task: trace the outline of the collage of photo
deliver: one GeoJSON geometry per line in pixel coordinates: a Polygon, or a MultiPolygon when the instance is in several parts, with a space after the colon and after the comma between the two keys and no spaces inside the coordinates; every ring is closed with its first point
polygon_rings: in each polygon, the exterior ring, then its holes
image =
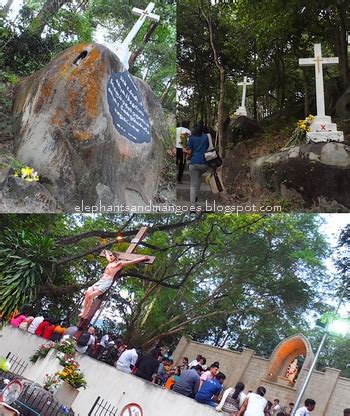
{"type": "Polygon", "coordinates": [[[350,2],[343,0],[0,0],[0,416],[350,416],[350,2]]]}

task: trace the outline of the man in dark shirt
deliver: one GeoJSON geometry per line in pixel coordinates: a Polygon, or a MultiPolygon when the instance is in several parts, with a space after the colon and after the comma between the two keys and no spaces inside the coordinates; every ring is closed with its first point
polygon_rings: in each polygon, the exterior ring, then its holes
{"type": "Polygon", "coordinates": [[[199,388],[200,380],[200,375],[202,371],[202,365],[197,365],[191,369],[183,371],[178,381],[174,384],[173,391],[179,393],[188,397],[194,398],[199,388]]]}
{"type": "Polygon", "coordinates": [[[143,356],[139,357],[135,364],[136,369],[135,375],[139,377],[152,382],[157,374],[158,368],[160,363],[158,359],[161,354],[160,349],[155,349],[150,354],[143,356]]]}

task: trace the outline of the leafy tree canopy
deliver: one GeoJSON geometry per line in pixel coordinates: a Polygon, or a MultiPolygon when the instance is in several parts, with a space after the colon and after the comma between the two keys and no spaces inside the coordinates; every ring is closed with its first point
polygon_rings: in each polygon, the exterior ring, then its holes
{"type": "MultiPolygon", "coordinates": [[[[315,320],[323,313],[333,309],[328,302],[344,284],[344,275],[340,273],[334,276],[327,272],[325,262],[332,254],[331,248],[319,230],[323,220],[315,215],[299,214],[287,215],[223,215],[202,213],[197,215],[153,215],[149,214],[104,216],[62,215],[4,215],[0,217],[0,303],[6,315],[25,306],[35,309],[37,313],[45,311],[62,320],[68,316],[74,322],[85,289],[98,279],[106,264],[106,260],[98,256],[102,248],[107,247],[123,252],[141,225],[149,226],[148,236],[139,247],[138,252],[156,256],[155,264],[149,266],[139,265],[126,268],[112,291],[104,312],[107,326],[130,344],[141,344],[147,348],[161,340],[174,347],[182,334],[190,336],[195,340],[236,349],[244,347],[253,348],[261,355],[268,356],[279,341],[296,332],[318,337],[317,333],[312,333],[315,320]],[[123,235],[125,241],[115,239],[123,235]]],[[[343,268],[347,254],[342,250],[349,250],[345,229],[341,236],[344,249],[336,251],[343,268]]],[[[328,348],[343,348],[340,342],[335,345],[328,348]]],[[[323,361],[330,362],[331,353],[323,361]]]]}

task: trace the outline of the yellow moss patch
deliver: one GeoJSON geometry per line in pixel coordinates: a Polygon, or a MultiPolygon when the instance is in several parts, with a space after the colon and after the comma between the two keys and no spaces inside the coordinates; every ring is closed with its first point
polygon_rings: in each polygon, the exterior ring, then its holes
{"type": "Polygon", "coordinates": [[[99,108],[101,89],[101,81],[106,70],[106,64],[101,60],[102,56],[100,50],[95,46],[89,53],[84,62],[84,64],[76,68],[73,75],[78,79],[81,89],[81,90],[85,92],[85,105],[88,116],[95,119],[99,113],[99,108]]]}
{"type": "Polygon", "coordinates": [[[73,132],[73,137],[78,140],[81,141],[85,141],[90,139],[92,135],[91,132],[75,130],[73,132]]]}
{"type": "Polygon", "coordinates": [[[36,113],[40,111],[43,107],[45,107],[48,103],[53,94],[53,87],[54,79],[50,77],[46,77],[41,85],[40,91],[37,98],[35,107],[34,112],[36,113]]]}
{"type": "MultiPolygon", "coordinates": [[[[65,61],[61,66],[59,70],[59,72],[61,76],[61,78],[66,78],[69,69],[72,69],[72,65],[74,60],[77,56],[84,51],[89,44],[84,43],[73,46],[66,51],[65,52],[63,56],[64,56],[65,61]]],[[[68,76],[69,76],[71,72],[69,72],[68,76]]]]}

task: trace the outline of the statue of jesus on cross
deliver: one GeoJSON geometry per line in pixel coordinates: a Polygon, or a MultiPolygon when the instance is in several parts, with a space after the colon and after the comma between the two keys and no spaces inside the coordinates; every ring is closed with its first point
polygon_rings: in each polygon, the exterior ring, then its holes
{"type": "Polygon", "coordinates": [[[115,278],[123,268],[129,265],[135,264],[149,260],[149,256],[141,256],[136,258],[132,260],[120,260],[118,253],[107,250],[100,254],[105,256],[109,262],[106,267],[102,276],[95,284],[88,288],[85,293],[82,311],[79,315],[80,318],[85,319],[87,318],[92,304],[94,299],[108,291],[113,284],[116,279],[115,278]]]}
{"type": "Polygon", "coordinates": [[[82,329],[86,328],[96,312],[100,307],[103,301],[107,299],[107,294],[113,284],[120,276],[121,272],[126,266],[139,263],[152,264],[156,257],[134,254],[132,253],[145,236],[147,231],[147,227],[141,227],[141,228],[125,252],[114,252],[107,250],[102,251],[101,255],[107,257],[108,263],[101,278],[94,284],[88,288],[84,296],[83,307],[81,313],[79,314],[80,320],[78,327],[82,329]]]}

